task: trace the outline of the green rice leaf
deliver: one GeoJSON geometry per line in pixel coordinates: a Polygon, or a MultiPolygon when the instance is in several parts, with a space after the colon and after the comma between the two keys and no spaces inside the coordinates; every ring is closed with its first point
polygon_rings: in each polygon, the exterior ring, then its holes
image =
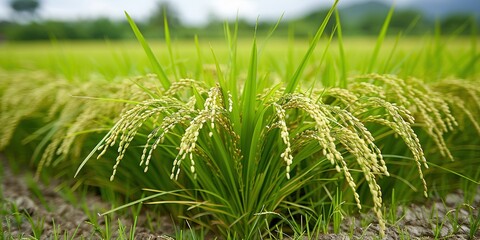
{"type": "Polygon", "coordinates": [[[340,74],[338,87],[345,88],[347,87],[347,67],[348,69],[347,62],[347,58],[345,57],[345,53],[343,41],[343,35],[342,31],[340,15],[338,10],[335,10],[336,28],[337,36],[338,40],[339,52],[340,57],[339,62],[340,70],[339,74],[340,74]]]}
{"type": "Polygon", "coordinates": [[[335,9],[337,4],[338,4],[338,0],[336,0],[332,7],[330,9],[318,30],[317,31],[309,47],[300,64],[297,68],[294,74],[290,80],[287,84],[287,86],[285,90],[285,93],[293,93],[298,85],[301,77],[309,60],[311,57],[316,47],[318,42],[323,34],[329,20],[335,9]]]}
{"type": "Polygon", "coordinates": [[[243,149],[241,150],[245,153],[249,153],[250,145],[248,142],[251,141],[251,135],[252,137],[255,121],[256,104],[257,78],[257,48],[256,33],[254,36],[250,58],[250,62],[248,70],[248,75],[244,85],[244,90],[242,98],[243,102],[242,106],[242,129],[241,140],[243,149]]]}
{"type": "Polygon", "coordinates": [[[153,53],[149,45],[133,20],[125,10],[125,13],[126,17],[137,39],[142,46],[153,68],[154,73],[156,73],[164,89],[168,89],[170,87],[171,83],[168,78],[165,72],[161,66],[158,60],[153,53]]]}
{"type": "Polygon", "coordinates": [[[377,40],[368,68],[366,72],[367,73],[368,73],[372,72],[378,57],[380,50],[381,47],[385,38],[390,22],[391,19],[393,15],[395,7],[392,5],[382,26],[382,28],[377,40]]]}
{"type": "Polygon", "coordinates": [[[165,39],[167,47],[169,53],[170,59],[171,68],[177,80],[180,78],[176,69],[176,64],[175,57],[173,53],[173,50],[171,41],[171,37],[170,33],[169,26],[168,22],[166,9],[164,9],[164,14],[163,12],[164,18],[164,29],[165,39]]]}

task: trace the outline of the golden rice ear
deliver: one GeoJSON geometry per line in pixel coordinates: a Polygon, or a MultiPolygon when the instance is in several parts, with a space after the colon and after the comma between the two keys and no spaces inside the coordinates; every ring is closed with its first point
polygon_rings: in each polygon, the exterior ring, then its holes
{"type": "Polygon", "coordinates": [[[359,77],[362,81],[358,81],[351,85],[350,89],[359,96],[359,101],[352,105],[351,111],[358,116],[363,115],[362,121],[376,123],[387,127],[391,129],[402,138],[413,155],[417,166],[419,175],[424,187],[424,195],[427,196],[427,185],[423,176],[422,165],[428,169],[428,165],[424,155],[423,149],[416,134],[412,128],[412,124],[414,124],[415,120],[412,114],[407,108],[409,107],[416,111],[417,106],[412,107],[409,99],[416,98],[416,93],[406,91],[411,91],[403,80],[394,77],[389,75],[384,76],[382,75],[370,74],[370,75],[359,77]],[[385,113],[368,114],[369,111],[379,108],[383,109],[385,113]],[[366,81],[362,78],[371,79],[375,80],[377,85],[366,81]],[[394,104],[395,99],[403,99],[398,103],[394,104]],[[385,97],[389,95],[395,95],[395,97],[385,97]]]}
{"type": "Polygon", "coordinates": [[[422,163],[426,169],[428,165],[424,155],[423,149],[417,136],[411,126],[414,122],[413,117],[409,111],[401,106],[398,106],[383,99],[376,97],[370,97],[360,104],[362,109],[383,108],[387,114],[381,115],[371,115],[361,119],[365,122],[370,122],[379,124],[387,127],[391,129],[402,138],[409,149],[412,153],[418,169],[419,176],[422,181],[424,188],[424,195],[427,196],[427,186],[423,176],[422,163]]]}
{"type": "MultiPolygon", "coordinates": [[[[0,129],[0,151],[9,145],[15,131],[22,120],[29,118],[36,113],[48,111],[50,106],[57,104],[52,97],[52,93],[60,92],[69,87],[64,79],[56,79],[45,83],[45,79],[49,79],[52,77],[42,72],[30,72],[26,73],[22,72],[17,73],[13,72],[4,73],[0,69],[1,79],[0,83],[2,86],[0,100],[0,123],[2,127],[0,129]]],[[[66,101],[60,101],[60,106],[66,101]]]]}
{"type": "Polygon", "coordinates": [[[166,135],[176,126],[180,124],[187,124],[191,119],[191,115],[195,114],[195,98],[191,97],[189,101],[183,106],[176,111],[171,114],[164,117],[159,127],[155,128],[147,137],[146,143],[142,153],[140,165],[141,167],[145,162],[145,167],[144,172],[148,172],[148,167],[154,150],[164,141],[166,135]],[[150,142],[154,139],[155,140],[150,147],[150,142]]]}
{"type": "Polygon", "coordinates": [[[283,158],[283,159],[286,164],[286,173],[287,179],[290,179],[290,167],[293,162],[293,159],[291,146],[290,142],[289,133],[286,123],[285,109],[282,108],[282,106],[276,103],[272,103],[275,110],[278,120],[275,125],[279,128],[280,128],[280,132],[283,143],[286,145],[284,152],[279,156],[283,158]]]}
{"type": "Polygon", "coordinates": [[[369,74],[369,75],[360,76],[356,79],[363,79],[363,81],[370,81],[384,87],[386,95],[385,100],[396,103],[410,110],[416,117],[416,123],[422,124],[422,127],[436,144],[441,154],[453,161],[453,157],[448,148],[442,136],[457,125],[456,121],[449,109],[447,102],[441,96],[419,80],[414,78],[404,80],[392,75],[369,74]]]}
{"type": "Polygon", "coordinates": [[[480,125],[478,120],[479,119],[474,117],[479,115],[474,113],[475,110],[471,110],[468,106],[468,100],[466,101],[457,96],[452,95],[448,95],[448,97],[446,97],[446,100],[455,112],[458,112],[458,114],[455,114],[457,121],[458,122],[462,122],[458,124],[460,128],[465,129],[468,125],[466,124],[472,124],[474,129],[476,130],[479,135],[480,135],[480,125]]]}
{"type": "MultiPolygon", "coordinates": [[[[69,122],[74,121],[79,103],[72,101],[72,96],[74,91],[80,91],[73,84],[69,84],[66,79],[58,78],[45,82],[45,79],[53,78],[42,72],[37,72],[21,73],[13,72],[1,77],[2,91],[0,97],[1,106],[0,123],[3,126],[0,129],[0,149],[5,148],[11,141],[14,133],[21,121],[34,117],[41,117],[37,121],[52,122],[51,129],[51,134],[48,136],[42,136],[47,146],[43,145],[36,146],[40,150],[44,150],[37,165],[37,172],[37,178],[44,165],[49,165],[55,155],[65,136],[65,130],[69,122]],[[39,116],[38,113],[45,113],[39,116]],[[74,106],[71,108],[66,106],[74,106]],[[43,149],[39,148],[46,147],[43,149]]],[[[35,138],[39,137],[39,134],[35,132],[23,140],[24,143],[30,142],[35,138]]]]}
{"type": "MultiPolygon", "coordinates": [[[[356,133],[347,128],[341,128],[336,131],[336,136],[348,152],[354,156],[363,173],[363,176],[367,183],[371,194],[372,194],[374,205],[373,210],[377,216],[382,231],[386,229],[385,223],[381,209],[382,207],[382,194],[381,189],[376,180],[375,171],[377,171],[375,165],[377,159],[376,155],[364,140],[356,133]]],[[[350,179],[348,184],[352,184],[353,180],[344,161],[342,161],[342,167],[346,176],[348,175],[350,179]]],[[[355,190],[355,184],[350,186],[355,190]]],[[[359,199],[357,203],[360,207],[359,199]]],[[[358,193],[354,196],[357,197],[358,193]]]]}
{"type": "MultiPolygon", "coordinates": [[[[357,185],[344,158],[338,149],[337,144],[342,145],[349,153],[353,155],[361,169],[373,197],[374,205],[374,212],[376,213],[382,232],[386,228],[381,209],[382,205],[382,195],[381,190],[375,179],[375,174],[381,173],[388,175],[385,163],[378,148],[374,143],[373,137],[360,121],[355,116],[345,109],[341,109],[337,106],[325,105],[321,103],[317,103],[312,99],[301,94],[295,93],[286,95],[278,101],[279,103],[273,103],[278,121],[274,126],[280,128],[282,139],[286,146],[286,149],[281,156],[287,164],[287,178],[289,176],[292,153],[288,130],[285,118],[285,110],[296,109],[304,111],[313,121],[313,127],[300,132],[294,140],[296,146],[300,146],[309,139],[314,140],[322,147],[323,154],[335,167],[338,172],[342,172],[349,186],[353,192],[357,207],[361,209],[360,195],[356,192],[357,185]]],[[[346,91],[334,91],[333,93],[346,99],[348,95],[350,99],[356,98],[346,91]]]]}
{"type": "MultiPolygon", "coordinates": [[[[330,119],[336,119],[335,122],[331,121],[334,125],[332,127],[334,130],[335,137],[348,152],[353,155],[357,163],[360,167],[372,195],[374,205],[373,210],[377,216],[380,226],[381,232],[386,229],[385,223],[382,212],[382,194],[381,189],[376,180],[376,174],[384,174],[389,177],[386,165],[384,161],[380,150],[374,143],[375,140],[371,134],[361,121],[354,116],[350,111],[327,105],[320,105],[326,111],[331,113],[330,119]]],[[[359,197],[354,190],[356,189],[352,177],[344,160],[341,164],[344,173],[350,186],[355,192],[354,197],[359,197]]],[[[360,200],[356,198],[357,204],[360,208],[360,200]]]]}
{"type": "Polygon", "coordinates": [[[203,82],[200,82],[196,80],[192,79],[184,78],[186,79],[181,79],[173,83],[170,87],[164,94],[168,96],[172,96],[172,97],[176,94],[188,88],[195,88],[198,92],[202,93],[206,93],[207,91],[203,82]]]}
{"type": "Polygon", "coordinates": [[[329,88],[322,91],[316,91],[315,94],[318,95],[322,96],[322,98],[324,102],[329,99],[326,99],[330,97],[335,98],[335,102],[332,103],[332,105],[339,106],[344,106],[346,109],[350,106],[355,104],[358,100],[358,96],[352,92],[347,89],[339,88],[329,88]]]}
{"type": "Polygon", "coordinates": [[[180,103],[176,100],[168,97],[164,97],[159,99],[153,99],[144,101],[123,113],[120,118],[107,134],[105,140],[98,149],[100,152],[97,158],[99,158],[105,154],[108,148],[114,146],[119,139],[120,141],[118,144],[118,154],[113,167],[113,172],[110,179],[113,180],[118,166],[131,142],[134,138],[138,131],[147,120],[158,117],[166,113],[171,109],[177,108],[180,103]]]}
{"type": "MultiPolygon", "coordinates": [[[[393,104],[386,100],[386,88],[382,87],[382,85],[378,86],[371,83],[360,81],[356,81],[348,86],[351,91],[345,90],[328,89],[326,92],[333,95],[338,99],[344,99],[343,102],[348,102],[344,100],[350,98],[348,108],[351,113],[356,116],[360,116],[362,122],[375,122],[390,128],[402,137],[407,146],[413,154],[419,170],[419,174],[424,186],[424,192],[426,195],[427,189],[426,183],[423,177],[423,173],[421,169],[422,164],[426,167],[428,167],[423,151],[418,138],[411,126],[415,121],[411,113],[404,106],[393,104]],[[376,115],[366,114],[374,108],[380,108],[384,109],[386,114],[376,115]],[[357,97],[350,96],[352,95],[357,97]]],[[[398,87],[402,85],[402,83],[393,82],[390,84],[398,87]]],[[[365,131],[365,135],[370,132],[365,131]]]]}
{"type": "Polygon", "coordinates": [[[471,82],[463,80],[446,80],[433,85],[433,88],[437,91],[441,92],[444,100],[445,100],[456,114],[457,121],[461,122],[459,126],[465,128],[467,124],[472,124],[474,128],[480,136],[480,126],[479,121],[474,117],[480,115],[480,86],[471,82]]]}
{"type": "MultiPolygon", "coordinates": [[[[374,138],[371,133],[364,125],[362,121],[355,116],[351,111],[355,109],[354,107],[348,109],[342,109],[337,106],[321,105],[322,108],[325,108],[325,111],[331,112],[331,118],[335,118],[335,129],[345,129],[355,135],[361,145],[364,154],[363,158],[367,160],[367,165],[371,172],[375,174],[383,174],[389,176],[386,164],[384,160],[380,149],[376,146],[374,138]]],[[[355,152],[349,152],[356,156],[360,156],[355,152]]],[[[348,149],[348,145],[344,147],[348,149]]],[[[339,134],[336,131],[335,134],[339,134]]]]}
{"type": "Polygon", "coordinates": [[[201,130],[206,122],[210,122],[210,128],[209,136],[212,137],[215,130],[215,124],[218,118],[222,118],[222,115],[227,112],[226,105],[223,101],[223,95],[220,87],[216,86],[211,88],[208,92],[208,94],[204,104],[204,109],[200,110],[194,118],[187,124],[188,126],[180,141],[179,151],[174,161],[171,174],[171,179],[178,179],[180,171],[180,166],[183,160],[189,157],[191,164],[190,170],[195,179],[196,177],[194,155],[193,153],[196,147],[196,143],[201,130]]]}

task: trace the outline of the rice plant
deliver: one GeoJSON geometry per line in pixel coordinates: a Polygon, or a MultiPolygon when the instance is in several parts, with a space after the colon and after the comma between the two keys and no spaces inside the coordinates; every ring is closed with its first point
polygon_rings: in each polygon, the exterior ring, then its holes
{"type": "MultiPolygon", "coordinates": [[[[317,190],[299,198],[291,197],[310,187],[311,181],[326,187],[341,181],[350,189],[354,203],[361,209],[363,203],[357,190],[366,187],[371,195],[372,209],[376,214],[382,237],[386,228],[382,210],[382,191],[377,179],[390,177],[383,156],[389,153],[389,147],[379,147],[383,140],[398,134],[410,151],[426,196],[428,191],[423,172],[428,166],[421,144],[413,125],[419,126],[433,141],[443,157],[454,160],[444,140],[444,134],[453,130],[457,124],[446,99],[418,79],[402,79],[392,75],[373,74],[356,77],[350,80],[347,88],[316,88],[313,95],[308,95],[299,87],[303,72],[325,27],[325,22],[320,27],[302,61],[288,82],[277,82],[267,77],[262,79],[257,70],[259,54],[255,36],[252,45],[249,65],[243,88],[231,83],[238,82],[236,73],[223,72],[217,61],[215,64],[218,78],[214,84],[190,79],[168,80],[133,21],[129,18],[137,36],[159,74],[160,83],[165,90],[158,90],[149,99],[126,109],[118,120],[81,166],[97,151],[100,158],[113,146],[118,152],[110,179],[112,182],[129,146],[134,144],[143,148],[141,156],[137,161],[144,171],[167,172],[152,168],[149,162],[160,161],[157,167],[170,168],[170,177],[177,185],[173,190],[160,185],[155,189],[146,189],[154,194],[147,198],[154,204],[175,204],[186,205],[180,216],[225,236],[238,237],[262,237],[255,230],[262,221],[272,222],[273,216],[257,214],[266,211],[286,214],[293,209],[301,208],[308,201],[330,193],[317,190]],[[259,84],[260,80],[272,83],[270,88],[267,84],[259,84]]],[[[231,72],[236,66],[229,66],[231,72]]]]}

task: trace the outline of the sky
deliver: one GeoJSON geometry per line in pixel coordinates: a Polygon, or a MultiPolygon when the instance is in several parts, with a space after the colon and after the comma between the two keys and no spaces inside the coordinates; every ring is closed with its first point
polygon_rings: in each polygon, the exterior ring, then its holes
{"type": "MultiPolygon", "coordinates": [[[[222,19],[232,19],[236,17],[237,11],[240,17],[252,20],[257,18],[264,19],[278,19],[283,13],[285,18],[290,18],[320,7],[329,7],[333,2],[333,0],[161,0],[169,2],[173,6],[183,22],[188,24],[199,25],[207,22],[209,18],[213,16],[222,19]]],[[[124,11],[127,11],[134,19],[143,20],[147,18],[160,0],[55,0],[40,0],[41,6],[39,13],[42,18],[53,19],[67,19],[90,18],[102,16],[117,19],[124,19],[124,11]]],[[[9,5],[10,0],[0,0],[0,19],[9,19],[12,15],[9,5]]],[[[397,6],[404,5],[416,0],[384,0],[391,3],[395,1],[397,6]]],[[[367,0],[340,0],[340,5],[346,5],[367,0]]]]}

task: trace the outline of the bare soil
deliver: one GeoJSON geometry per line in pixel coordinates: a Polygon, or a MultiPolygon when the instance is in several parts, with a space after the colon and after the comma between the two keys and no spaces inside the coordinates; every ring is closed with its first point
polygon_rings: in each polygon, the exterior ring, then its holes
{"type": "MultiPolygon", "coordinates": [[[[124,232],[128,239],[130,228],[133,224],[133,218],[126,218],[110,219],[107,227],[104,216],[89,217],[84,208],[80,204],[88,206],[90,214],[98,214],[111,209],[110,205],[103,201],[99,196],[92,194],[87,194],[84,200],[78,201],[77,206],[59,193],[54,184],[47,186],[41,183],[36,183],[37,189],[28,186],[28,179],[33,180],[28,174],[14,174],[2,158],[0,176],[2,183],[0,191],[0,215],[2,224],[3,236],[7,239],[35,239],[35,230],[28,218],[34,221],[38,228],[43,229],[39,239],[54,239],[56,233],[59,239],[64,239],[64,235],[68,236],[67,239],[104,239],[108,228],[112,239],[117,239],[120,233],[118,220],[125,228],[124,232]],[[42,196],[38,198],[38,190],[42,196]]],[[[148,227],[146,214],[141,214],[138,218],[135,233],[135,239],[164,239],[174,231],[169,217],[163,216],[153,218],[156,227],[148,227]],[[155,233],[150,229],[155,228],[155,233]]]]}
{"type": "MultiPolygon", "coordinates": [[[[40,239],[54,239],[56,232],[62,240],[65,233],[69,238],[80,239],[103,239],[105,235],[105,221],[103,217],[98,217],[98,223],[92,223],[92,218],[87,215],[82,207],[71,203],[56,190],[54,184],[47,186],[37,182],[37,189],[28,186],[25,174],[14,174],[2,158],[0,176],[2,183],[0,191],[0,213],[2,225],[3,237],[9,239],[32,238],[36,235],[33,227],[27,216],[36,221],[37,227],[42,230],[40,239]],[[39,198],[39,192],[44,197],[39,198]],[[15,211],[11,210],[16,205],[15,211]]],[[[398,220],[388,226],[386,239],[469,239],[472,216],[478,216],[480,204],[480,189],[479,187],[473,205],[463,205],[463,195],[461,191],[449,194],[444,201],[434,200],[427,202],[423,205],[414,204],[398,207],[396,212],[398,220]]],[[[319,236],[320,239],[379,239],[378,225],[370,213],[358,216],[345,218],[342,225],[340,234],[327,234],[319,236]],[[364,222],[373,222],[366,226],[364,222]]],[[[174,236],[174,228],[169,217],[161,216],[154,220],[158,228],[147,227],[147,218],[143,212],[139,217],[135,233],[136,239],[172,239],[167,236],[174,236]]],[[[103,212],[112,208],[97,196],[92,194],[86,196],[85,200],[91,212],[103,212]]],[[[119,235],[117,220],[111,222],[109,227],[112,231],[112,238],[116,239],[119,235]]],[[[127,237],[133,219],[118,218],[126,228],[127,237]]],[[[480,239],[480,231],[477,232],[473,239],[480,239]]]]}

